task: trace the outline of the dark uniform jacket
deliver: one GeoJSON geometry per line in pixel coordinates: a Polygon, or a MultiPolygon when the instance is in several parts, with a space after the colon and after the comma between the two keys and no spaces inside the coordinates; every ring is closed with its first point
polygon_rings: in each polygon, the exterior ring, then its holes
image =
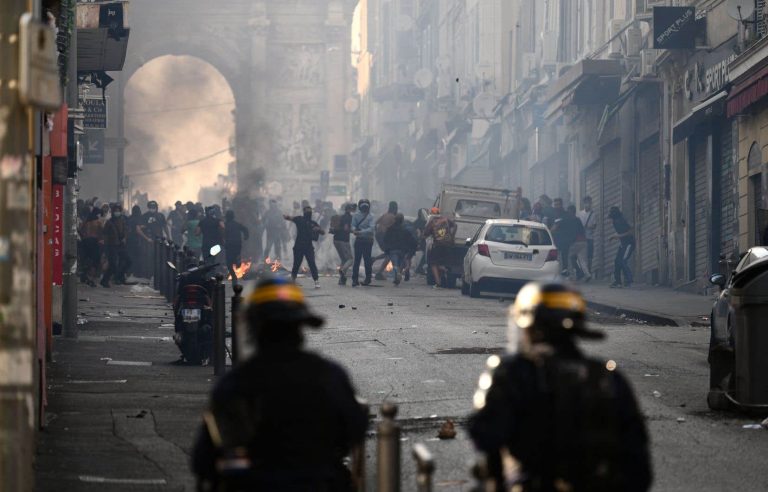
{"type": "MultiPolygon", "coordinates": [[[[343,457],[347,456],[353,446],[363,441],[367,427],[367,415],[355,399],[351,383],[342,367],[315,354],[296,349],[271,349],[267,352],[257,355],[225,375],[212,393],[211,410],[216,419],[226,448],[246,447],[253,466],[248,490],[281,491],[349,491],[349,476],[342,464],[343,457]]],[[[215,460],[218,453],[204,427],[201,431],[193,453],[193,470],[199,478],[215,481],[215,460]]]]}
{"type": "Polygon", "coordinates": [[[558,479],[570,483],[574,492],[612,490],[645,492],[651,487],[652,475],[645,425],[630,387],[620,373],[606,370],[605,363],[586,359],[574,348],[570,353],[547,357],[535,363],[530,359],[520,355],[505,357],[493,374],[491,387],[486,394],[484,406],[470,420],[470,434],[476,446],[489,457],[489,462],[497,465],[494,475],[500,476],[498,457],[500,449],[505,448],[522,464],[524,491],[555,491],[558,479]]]}

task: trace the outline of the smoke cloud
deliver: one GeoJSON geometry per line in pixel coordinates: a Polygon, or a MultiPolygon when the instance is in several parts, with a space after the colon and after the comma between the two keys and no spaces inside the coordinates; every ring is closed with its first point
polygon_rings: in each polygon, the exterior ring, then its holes
{"type": "Polygon", "coordinates": [[[147,63],[130,80],[126,88],[126,137],[129,142],[126,152],[125,171],[133,183],[133,191],[148,192],[150,198],[158,201],[162,207],[172,206],[175,201],[197,201],[200,189],[216,185],[218,175],[228,174],[228,165],[235,158],[227,151],[200,162],[169,171],[146,174],[200,159],[226,149],[232,145],[234,136],[234,96],[226,80],[215,68],[198,58],[187,56],[164,56],[147,63]]]}

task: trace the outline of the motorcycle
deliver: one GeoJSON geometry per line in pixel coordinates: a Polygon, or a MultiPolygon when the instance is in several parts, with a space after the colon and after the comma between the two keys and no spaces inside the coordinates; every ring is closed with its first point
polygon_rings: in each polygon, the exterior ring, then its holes
{"type": "MultiPolygon", "coordinates": [[[[173,338],[181,352],[183,360],[190,364],[198,365],[207,363],[211,356],[213,337],[213,297],[215,282],[211,274],[220,264],[213,264],[200,266],[196,265],[192,266],[185,271],[176,275],[177,291],[173,306],[174,310],[174,324],[175,332],[173,338]]],[[[217,245],[209,250],[212,257],[217,256],[221,251],[221,247],[217,245]]],[[[167,262],[170,269],[178,273],[178,268],[171,262],[167,262]]]]}

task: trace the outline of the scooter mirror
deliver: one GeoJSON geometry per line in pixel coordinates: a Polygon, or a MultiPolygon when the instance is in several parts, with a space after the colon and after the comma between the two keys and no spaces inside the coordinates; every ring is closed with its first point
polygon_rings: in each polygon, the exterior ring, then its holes
{"type": "Polygon", "coordinates": [[[222,249],[220,245],[216,245],[212,247],[209,252],[211,256],[216,256],[221,253],[222,249]]]}
{"type": "Polygon", "coordinates": [[[166,265],[174,271],[177,271],[177,269],[173,262],[168,261],[166,265]]]}

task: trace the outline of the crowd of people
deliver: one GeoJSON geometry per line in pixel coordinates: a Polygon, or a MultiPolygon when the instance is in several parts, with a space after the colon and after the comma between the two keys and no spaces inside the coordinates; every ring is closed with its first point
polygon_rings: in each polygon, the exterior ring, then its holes
{"type": "MultiPolygon", "coordinates": [[[[541,195],[533,206],[527,198],[521,198],[520,219],[543,223],[551,230],[555,244],[559,252],[562,276],[589,282],[593,277],[593,262],[595,247],[595,236],[601,219],[594,210],[591,196],[584,197],[582,210],[577,212],[575,204],[564,208],[563,198],[552,199],[546,195],[541,195]]],[[[617,288],[632,286],[633,276],[630,261],[635,249],[635,240],[632,228],[618,207],[612,206],[607,216],[615,233],[608,235],[608,241],[620,241],[614,262],[614,280],[610,287],[617,288]]]]}
{"type": "MultiPolygon", "coordinates": [[[[412,274],[431,275],[437,289],[445,285],[445,263],[455,240],[456,224],[450,214],[441,214],[439,209],[420,209],[415,217],[407,219],[394,200],[385,209],[378,203],[366,199],[344,204],[337,211],[331,202],[316,200],[314,208],[309,201],[293,202],[290,211],[277,199],[252,202],[245,206],[234,201],[205,207],[200,203],[178,201],[167,214],[160,212],[157,201],[148,201],[145,212],[136,204],[126,216],[120,204],[101,203],[95,199],[78,202],[80,245],[80,280],[87,285],[108,287],[125,282],[131,273],[138,277],[150,277],[155,238],[166,238],[201,261],[211,261],[209,250],[216,245],[223,246],[226,266],[232,279],[237,280],[236,270],[245,258],[254,263],[281,261],[292,258],[291,275],[294,280],[303,272],[309,273],[318,289],[320,273],[338,274],[338,285],[370,285],[374,280],[385,281],[389,272],[395,285],[409,281],[412,274]],[[236,216],[236,210],[245,217],[241,223],[236,216]],[[413,264],[420,252],[419,260],[414,269],[413,264]],[[374,274],[374,264],[380,262],[374,274]]],[[[601,219],[593,210],[591,197],[585,197],[580,212],[573,204],[565,208],[563,199],[541,195],[535,204],[522,197],[519,202],[519,219],[544,223],[551,231],[559,254],[562,276],[587,282],[593,278],[594,240],[601,219]]],[[[608,240],[620,242],[614,264],[614,287],[629,287],[633,281],[630,261],[635,249],[633,230],[618,208],[613,206],[607,215],[614,231],[608,240]]]]}

